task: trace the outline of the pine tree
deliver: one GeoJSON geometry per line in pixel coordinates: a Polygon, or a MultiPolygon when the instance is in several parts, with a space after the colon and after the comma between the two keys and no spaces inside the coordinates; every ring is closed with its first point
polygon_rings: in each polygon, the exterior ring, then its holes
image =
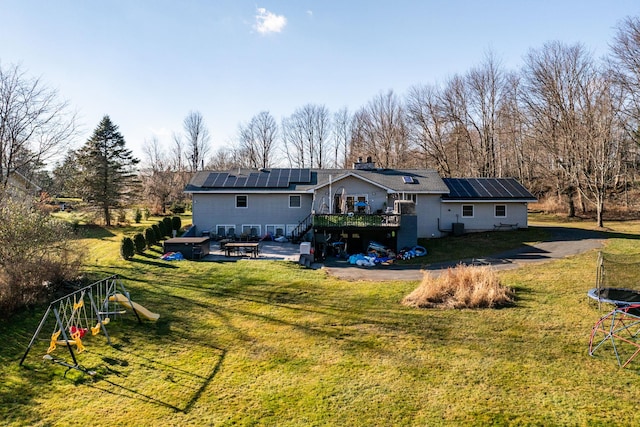
{"type": "Polygon", "coordinates": [[[132,190],[136,183],[134,167],[139,161],[125,145],[124,137],[118,131],[118,126],[114,125],[109,117],[105,115],[91,137],[77,153],[78,161],[81,170],[80,175],[81,190],[84,199],[97,205],[101,208],[106,226],[111,225],[110,210],[123,205],[134,192],[132,190]]]}

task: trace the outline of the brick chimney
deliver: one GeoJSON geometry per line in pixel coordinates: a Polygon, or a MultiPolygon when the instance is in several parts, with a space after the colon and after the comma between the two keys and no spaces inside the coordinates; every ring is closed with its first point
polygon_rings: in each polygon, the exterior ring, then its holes
{"type": "Polygon", "coordinates": [[[359,157],[357,161],[353,165],[353,169],[360,170],[374,170],[375,168],[375,162],[372,161],[372,157],[368,156],[365,163],[362,161],[362,157],[359,157]]]}

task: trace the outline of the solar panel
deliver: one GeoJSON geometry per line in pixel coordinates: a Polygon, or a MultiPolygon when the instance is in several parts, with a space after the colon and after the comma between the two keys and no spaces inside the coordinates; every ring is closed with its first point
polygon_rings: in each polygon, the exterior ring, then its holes
{"type": "Polygon", "coordinates": [[[272,170],[269,174],[265,187],[276,187],[279,178],[278,177],[278,172],[274,170],[272,170]]]}
{"type": "Polygon", "coordinates": [[[209,173],[202,186],[205,187],[212,187],[218,174],[216,173],[209,173]]]}
{"type": "Polygon", "coordinates": [[[269,173],[260,173],[257,180],[256,187],[262,188],[266,187],[267,182],[269,177],[269,173]]]}
{"type": "Polygon", "coordinates": [[[245,186],[246,187],[255,187],[257,186],[258,178],[259,174],[257,173],[250,173],[246,181],[245,186]]]}
{"type": "Polygon", "coordinates": [[[486,189],[489,194],[489,196],[493,196],[495,198],[500,198],[509,197],[509,194],[497,179],[484,179],[483,182],[486,189]]]}
{"type": "Polygon", "coordinates": [[[531,199],[533,197],[529,191],[513,178],[480,178],[460,179],[447,178],[442,179],[450,190],[448,197],[451,198],[471,199],[469,198],[501,199],[518,198],[531,199]]]}
{"type": "Polygon", "coordinates": [[[234,187],[245,187],[246,185],[245,186],[248,177],[244,176],[238,176],[234,185],[234,187]]]}
{"type": "Polygon", "coordinates": [[[300,175],[299,182],[302,183],[310,183],[311,181],[311,170],[309,169],[300,169],[300,175]]]}
{"type": "Polygon", "coordinates": [[[301,170],[299,169],[290,169],[289,172],[289,183],[295,183],[300,182],[301,170]]]}
{"type": "Polygon", "coordinates": [[[280,188],[285,188],[289,186],[289,177],[290,176],[282,174],[284,175],[279,176],[276,186],[280,188]]]}
{"type": "Polygon", "coordinates": [[[491,194],[489,190],[485,187],[486,180],[475,179],[471,180],[470,179],[470,184],[473,189],[474,193],[473,195],[476,197],[486,198],[491,196],[491,194]]]}
{"type": "Polygon", "coordinates": [[[231,188],[235,187],[236,177],[237,176],[229,175],[222,185],[221,186],[225,188],[231,188]]]}
{"type": "Polygon", "coordinates": [[[229,174],[227,173],[218,173],[216,178],[213,184],[212,183],[212,187],[218,187],[223,185],[227,178],[229,174]]]}
{"type": "Polygon", "coordinates": [[[510,192],[514,197],[525,198],[532,198],[533,196],[529,191],[516,180],[513,178],[509,178],[504,181],[504,185],[510,192]]]}

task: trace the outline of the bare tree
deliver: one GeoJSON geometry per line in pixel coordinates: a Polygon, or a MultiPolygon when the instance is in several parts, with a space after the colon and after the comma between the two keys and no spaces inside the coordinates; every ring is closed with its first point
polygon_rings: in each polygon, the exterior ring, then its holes
{"type": "Polygon", "coordinates": [[[565,195],[569,217],[575,216],[575,204],[580,188],[579,173],[580,175],[579,152],[582,147],[579,130],[580,114],[580,106],[584,104],[581,88],[587,85],[586,80],[593,74],[593,61],[582,45],[567,46],[559,42],[550,42],[538,50],[530,50],[525,60],[524,76],[525,88],[522,99],[529,122],[528,127],[529,135],[538,147],[543,147],[550,156],[548,166],[548,174],[556,179],[555,186],[559,195],[565,195]]]}
{"type": "Polygon", "coordinates": [[[579,178],[581,184],[579,188],[586,199],[591,201],[596,207],[596,219],[599,227],[603,227],[603,216],[606,199],[613,190],[618,177],[622,173],[623,158],[628,151],[630,140],[625,132],[624,125],[619,119],[623,101],[623,96],[620,90],[612,84],[608,74],[596,73],[581,86],[584,102],[581,106],[581,137],[583,144],[578,153],[580,161],[579,178]]]}
{"type": "Polygon", "coordinates": [[[333,123],[334,145],[334,158],[333,162],[337,168],[338,167],[347,168],[349,161],[349,147],[351,138],[352,118],[347,108],[346,107],[339,110],[334,114],[333,123]]]}
{"type": "Polygon", "coordinates": [[[468,73],[466,79],[469,88],[468,119],[473,129],[479,145],[478,171],[480,176],[489,177],[498,176],[497,162],[497,153],[499,141],[497,140],[499,119],[498,114],[503,100],[504,84],[504,73],[493,53],[488,53],[480,67],[474,68],[468,73]]]}
{"type": "Polygon", "coordinates": [[[356,116],[357,142],[367,153],[360,153],[370,155],[380,167],[405,167],[409,165],[409,150],[405,112],[399,97],[391,89],[387,92],[379,94],[364,107],[359,112],[356,116]]]}
{"type": "Polygon", "coordinates": [[[206,158],[210,150],[210,135],[208,129],[205,124],[201,113],[192,111],[187,116],[184,120],[183,124],[186,140],[186,154],[191,172],[195,172],[203,167],[206,158]]]}
{"type": "Polygon", "coordinates": [[[172,159],[162,148],[160,143],[155,136],[150,141],[146,141],[142,147],[144,155],[143,161],[144,163],[140,171],[140,175],[144,196],[144,200],[151,205],[152,212],[156,214],[162,214],[166,213],[166,209],[172,202],[184,200],[184,196],[182,190],[186,184],[185,178],[187,174],[185,172],[175,168],[172,159]]]}
{"type": "Polygon", "coordinates": [[[276,147],[276,140],[278,128],[275,120],[268,111],[263,111],[252,118],[248,124],[239,126],[240,148],[241,152],[246,153],[249,166],[254,168],[261,167],[265,168],[271,166],[272,161],[271,159],[276,147]]]}
{"type": "Polygon", "coordinates": [[[630,127],[632,132],[637,132],[640,124],[640,17],[627,17],[618,27],[617,32],[611,47],[613,64],[612,71],[612,75],[615,79],[616,83],[621,86],[624,96],[625,102],[623,111],[626,113],[630,127]]]}
{"type": "Polygon", "coordinates": [[[66,150],[71,139],[76,133],[76,122],[75,113],[70,112],[68,103],[59,99],[56,91],[48,88],[38,79],[30,78],[17,66],[5,68],[0,67],[0,198],[6,188],[10,174],[17,170],[28,171],[31,165],[37,165],[66,150]]]}
{"type": "Polygon", "coordinates": [[[418,152],[423,159],[423,167],[434,167],[446,177],[451,177],[456,169],[455,158],[455,150],[451,151],[453,127],[452,122],[447,120],[441,103],[439,90],[433,86],[415,86],[410,89],[406,99],[407,121],[409,125],[409,134],[412,141],[418,148],[418,152]]]}
{"type": "Polygon", "coordinates": [[[232,147],[224,147],[217,150],[210,159],[206,167],[213,170],[227,170],[248,167],[250,167],[247,162],[247,156],[242,153],[241,149],[232,147]]]}
{"type": "Polygon", "coordinates": [[[328,109],[323,105],[308,104],[296,110],[290,117],[283,119],[282,126],[284,149],[291,166],[300,167],[324,168],[328,166],[327,159],[331,153],[330,142],[331,126],[328,109]]]}

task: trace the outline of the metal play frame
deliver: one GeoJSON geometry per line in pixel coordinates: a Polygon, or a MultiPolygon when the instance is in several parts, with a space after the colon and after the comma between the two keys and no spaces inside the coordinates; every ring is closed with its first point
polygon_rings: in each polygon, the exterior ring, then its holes
{"type": "Polygon", "coordinates": [[[611,343],[615,355],[619,365],[623,368],[627,366],[640,352],[640,343],[637,338],[640,333],[640,304],[632,304],[630,305],[618,306],[609,313],[599,319],[594,326],[591,333],[589,345],[589,355],[593,356],[596,351],[602,346],[607,343],[611,343]],[[632,351],[624,351],[630,347],[632,351]]]}
{"type": "Polygon", "coordinates": [[[106,326],[114,318],[125,313],[114,296],[120,294],[125,296],[139,321],[141,320],[122,282],[117,275],[114,275],[84,287],[50,303],[29,343],[29,344],[19,364],[22,365],[39,336],[46,327],[53,328],[51,335],[48,339],[49,346],[44,359],[66,367],[65,376],[70,369],[75,369],[91,375],[96,373],[86,369],[79,364],[76,354],[81,353],[85,349],[83,341],[86,334],[97,335],[102,331],[110,346],[111,342],[106,326]],[[71,360],[55,357],[50,354],[59,346],[67,348],[71,360]]]}
{"type": "Polygon", "coordinates": [[[589,344],[589,355],[593,356],[596,351],[604,345],[610,343],[620,367],[625,368],[640,352],[640,290],[609,286],[615,281],[617,286],[630,286],[635,284],[636,278],[634,272],[640,264],[640,254],[613,255],[600,252],[598,258],[596,276],[596,288],[591,289],[587,295],[598,302],[598,309],[602,303],[613,305],[614,309],[599,319],[592,328],[589,344]]]}

